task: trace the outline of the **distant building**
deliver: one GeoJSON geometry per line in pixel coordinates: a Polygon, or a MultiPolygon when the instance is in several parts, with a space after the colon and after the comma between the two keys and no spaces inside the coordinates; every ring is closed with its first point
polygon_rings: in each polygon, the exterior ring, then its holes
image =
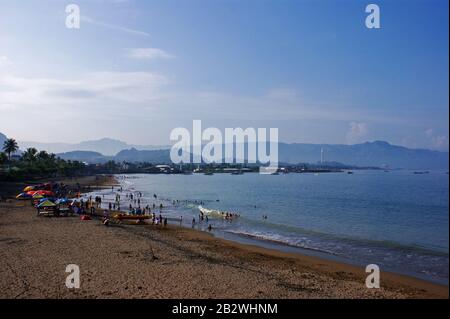
{"type": "Polygon", "coordinates": [[[172,170],[172,168],[168,165],[156,165],[155,167],[160,170],[160,172],[166,173],[170,173],[172,170]]]}

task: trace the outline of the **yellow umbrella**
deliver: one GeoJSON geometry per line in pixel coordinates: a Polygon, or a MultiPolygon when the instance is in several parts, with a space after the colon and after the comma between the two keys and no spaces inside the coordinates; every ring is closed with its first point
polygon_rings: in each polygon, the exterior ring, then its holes
{"type": "Polygon", "coordinates": [[[35,194],[34,196],[33,194],[33,199],[40,199],[44,198],[44,196],[40,194],[35,194]]]}
{"type": "Polygon", "coordinates": [[[26,192],[34,190],[34,186],[28,186],[24,188],[23,192],[26,192]]]}

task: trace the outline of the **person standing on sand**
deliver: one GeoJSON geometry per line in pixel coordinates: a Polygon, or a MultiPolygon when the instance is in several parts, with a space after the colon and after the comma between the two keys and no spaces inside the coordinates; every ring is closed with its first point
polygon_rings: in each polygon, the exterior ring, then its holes
{"type": "Polygon", "coordinates": [[[167,218],[164,218],[164,227],[168,227],[167,226],[168,221],[167,218]]]}
{"type": "Polygon", "coordinates": [[[192,228],[194,228],[196,223],[195,216],[192,221],[192,228]]]}
{"type": "Polygon", "coordinates": [[[180,220],[180,228],[182,225],[183,215],[182,217],[181,215],[180,220]]]}

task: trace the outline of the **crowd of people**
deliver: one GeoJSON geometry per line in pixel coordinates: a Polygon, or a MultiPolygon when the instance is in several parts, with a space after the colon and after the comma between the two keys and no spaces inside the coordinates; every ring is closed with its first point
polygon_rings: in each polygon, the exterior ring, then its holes
{"type": "MultiPolygon", "coordinates": [[[[172,203],[173,206],[195,204],[204,204],[204,200],[188,200],[168,199],[166,200],[159,198],[157,194],[153,194],[153,202],[147,197],[143,197],[142,192],[136,191],[125,190],[120,186],[111,186],[111,193],[105,192],[94,197],[90,196],[85,200],[81,199],[80,208],[83,212],[89,211],[91,215],[95,215],[97,210],[103,210],[103,221],[105,225],[109,225],[111,216],[121,218],[118,220],[132,220],[139,224],[145,222],[152,225],[168,226],[168,218],[161,216],[166,202],[172,203]],[[119,212],[118,214],[112,215],[112,212],[119,212]]],[[[200,210],[198,217],[192,217],[192,228],[198,225],[200,227],[205,228],[211,232],[213,226],[209,219],[212,217],[200,210]]],[[[220,212],[223,220],[230,222],[239,217],[238,213],[220,212]]],[[[179,225],[183,226],[183,216],[179,216],[179,225]]]]}

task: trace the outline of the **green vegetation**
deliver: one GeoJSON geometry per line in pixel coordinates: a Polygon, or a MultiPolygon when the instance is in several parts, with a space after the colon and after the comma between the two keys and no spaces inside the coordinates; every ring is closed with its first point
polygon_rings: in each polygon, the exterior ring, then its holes
{"type": "Polygon", "coordinates": [[[3,149],[4,153],[0,151],[0,180],[11,180],[36,179],[52,177],[60,177],[80,175],[84,171],[85,165],[84,163],[77,161],[66,161],[55,156],[55,154],[51,154],[44,151],[39,151],[34,148],[29,148],[19,157],[12,156],[18,149],[17,142],[13,139],[9,139],[4,142],[3,149]]]}
{"type": "Polygon", "coordinates": [[[4,143],[3,149],[6,154],[8,154],[8,159],[11,160],[11,154],[17,151],[18,150],[18,146],[17,142],[13,139],[9,138],[11,139],[7,139],[4,143]]]}

